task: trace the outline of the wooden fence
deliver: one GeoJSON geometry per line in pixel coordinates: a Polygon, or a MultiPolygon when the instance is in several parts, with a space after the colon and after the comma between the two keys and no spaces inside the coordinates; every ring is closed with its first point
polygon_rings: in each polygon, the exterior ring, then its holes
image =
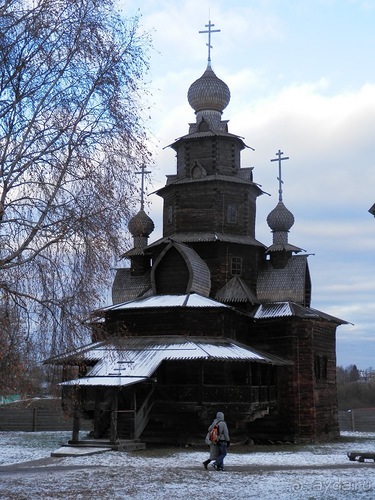
{"type": "MultiPolygon", "coordinates": [[[[60,402],[55,399],[49,400],[41,401],[40,405],[36,404],[29,405],[32,407],[21,407],[17,404],[13,405],[4,405],[0,406],[0,431],[23,431],[27,432],[48,431],[71,431],[73,428],[73,419],[66,417],[63,413],[60,402]]],[[[81,419],[81,430],[90,430],[91,426],[90,422],[81,419]]]]}
{"type": "MultiPolygon", "coordinates": [[[[53,405],[41,408],[36,407],[32,408],[10,408],[8,405],[0,406],[0,431],[24,431],[28,432],[45,431],[71,431],[73,428],[73,422],[72,418],[66,418],[59,406],[53,405]]],[[[338,411],[340,431],[375,432],[375,408],[367,408],[365,409],[357,409],[346,411],[338,411]]],[[[81,420],[80,426],[82,430],[91,430],[91,424],[89,421],[81,420]]]]}
{"type": "Polygon", "coordinates": [[[375,432],[375,408],[364,408],[360,409],[356,409],[345,411],[338,411],[339,423],[340,431],[346,431],[369,432],[375,432]]]}

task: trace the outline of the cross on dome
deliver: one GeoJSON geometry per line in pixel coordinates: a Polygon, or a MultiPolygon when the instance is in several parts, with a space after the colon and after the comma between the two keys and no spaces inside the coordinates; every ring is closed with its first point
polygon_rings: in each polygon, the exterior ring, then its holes
{"type": "Polygon", "coordinates": [[[222,30],[218,29],[213,30],[212,27],[216,26],[215,25],[211,23],[210,19],[208,23],[204,26],[208,28],[208,30],[203,30],[199,31],[200,34],[204,34],[208,33],[208,43],[206,43],[206,44],[208,48],[208,62],[210,66],[211,60],[211,48],[213,48],[211,44],[211,34],[216,32],[220,32],[222,30]]]}
{"type": "Polygon", "coordinates": [[[143,165],[140,167],[141,171],[139,172],[135,172],[136,174],[141,175],[141,210],[144,210],[144,181],[145,175],[151,173],[151,171],[146,171],[146,167],[147,166],[143,165]]]}
{"type": "Polygon", "coordinates": [[[285,160],[289,159],[289,157],[282,157],[282,156],[284,153],[279,149],[276,155],[279,158],[272,159],[270,160],[271,162],[276,161],[278,161],[279,175],[277,178],[279,182],[279,201],[282,201],[282,184],[283,184],[281,172],[281,163],[284,159],[285,160]]]}

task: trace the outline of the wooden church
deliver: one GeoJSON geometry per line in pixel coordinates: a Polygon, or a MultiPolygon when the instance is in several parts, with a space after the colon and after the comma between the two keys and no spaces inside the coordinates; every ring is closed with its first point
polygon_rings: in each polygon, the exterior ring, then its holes
{"type": "Polygon", "coordinates": [[[163,237],[150,243],[149,238],[154,228],[153,220],[145,213],[142,198],[141,209],[129,222],[128,226],[135,245],[121,257],[130,265],[117,269],[112,292],[113,304],[92,314],[92,343],[49,360],[64,367],[63,396],[65,403],[75,400],[73,442],[78,439],[80,418],[92,420],[93,438],[109,438],[112,444],[125,439],[141,440],[146,443],[185,444],[200,442],[217,411],[224,412],[233,440],[311,442],[335,438],[339,433],[337,410],[335,341],[336,327],[346,322],[311,307],[311,282],[307,256],[302,249],[289,243],[288,235],[295,219],[284,204],[281,187],[281,150],[276,154],[280,172],[279,201],[266,219],[274,240],[268,248],[255,237],[256,201],[263,192],[253,178],[253,168],[241,168],[241,152],[246,146],[242,138],[230,132],[222,115],[230,100],[230,89],[212,70],[210,56],[210,38],[213,24],[208,23],[208,64],[202,76],[192,83],[188,91],[188,101],[195,113],[195,121],[189,125],[188,132],[170,145],[177,157],[176,174],[167,176],[166,185],[156,193],[163,199],[163,237]]]}

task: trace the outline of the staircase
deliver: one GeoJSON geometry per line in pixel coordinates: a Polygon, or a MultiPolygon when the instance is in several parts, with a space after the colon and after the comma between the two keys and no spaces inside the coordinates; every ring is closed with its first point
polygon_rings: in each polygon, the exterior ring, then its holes
{"type": "Polygon", "coordinates": [[[139,440],[133,439],[118,439],[116,443],[112,443],[107,439],[87,439],[76,442],[69,441],[67,445],[72,447],[87,448],[100,448],[105,450],[124,451],[129,451],[142,450],[146,448],[146,444],[139,440]]]}
{"type": "Polygon", "coordinates": [[[146,444],[137,440],[119,440],[114,444],[106,439],[88,439],[77,441],[78,442],[69,441],[67,445],[63,446],[51,453],[51,457],[81,456],[83,456],[101,453],[109,451],[123,451],[121,452],[143,450],[146,448],[146,444]]]}

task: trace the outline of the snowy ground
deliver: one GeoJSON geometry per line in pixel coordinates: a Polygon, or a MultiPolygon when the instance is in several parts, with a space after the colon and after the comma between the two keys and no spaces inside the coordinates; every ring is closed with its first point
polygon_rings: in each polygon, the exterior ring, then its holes
{"type": "Polygon", "coordinates": [[[45,433],[30,433],[0,432],[0,499],[7,499],[139,499],[208,499],[243,499],[254,498],[286,500],[293,499],[310,499],[375,498],[375,464],[372,460],[361,463],[349,461],[346,455],[347,451],[375,451],[375,433],[343,433],[340,439],[333,443],[314,445],[280,445],[243,447],[231,446],[225,464],[225,472],[205,471],[201,462],[208,457],[207,449],[148,449],[143,451],[122,453],[111,452],[85,457],[63,458],[50,458],[50,453],[67,442],[71,434],[65,432],[45,433]]]}

